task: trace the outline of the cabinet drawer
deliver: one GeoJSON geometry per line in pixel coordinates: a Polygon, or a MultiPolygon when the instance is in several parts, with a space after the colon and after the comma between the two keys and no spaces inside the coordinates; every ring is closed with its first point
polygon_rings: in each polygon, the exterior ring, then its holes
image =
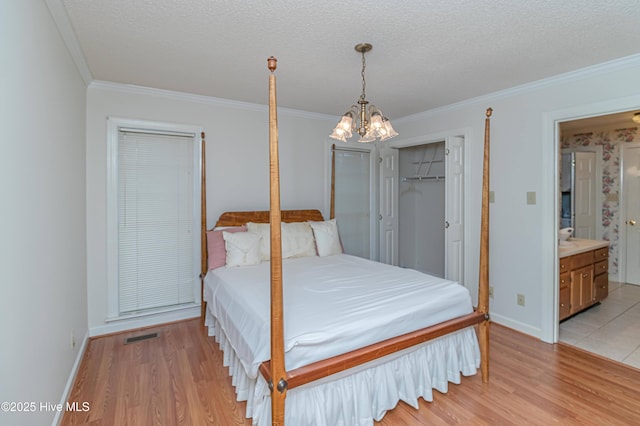
{"type": "Polygon", "coordinates": [[[609,252],[609,247],[605,247],[603,248],[602,248],[595,250],[595,259],[594,259],[596,262],[601,260],[604,259],[608,258],[609,252]]]}
{"type": "Polygon", "coordinates": [[[571,269],[575,269],[592,264],[594,261],[594,251],[591,251],[579,254],[571,256],[571,269]]]}
{"type": "Polygon", "coordinates": [[[565,272],[570,272],[572,268],[572,264],[571,260],[574,256],[570,256],[568,257],[560,258],[559,261],[559,271],[561,274],[565,272]]]}
{"type": "Polygon", "coordinates": [[[608,259],[606,259],[595,263],[594,269],[594,273],[596,276],[600,274],[602,274],[608,272],[608,259]]]}
{"type": "Polygon", "coordinates": [[[565,272],[560,274],[559,279],[559,286],[561,290],[564,288],[569,288],[571,281],[571,276],[570,272],[565,272]]]}

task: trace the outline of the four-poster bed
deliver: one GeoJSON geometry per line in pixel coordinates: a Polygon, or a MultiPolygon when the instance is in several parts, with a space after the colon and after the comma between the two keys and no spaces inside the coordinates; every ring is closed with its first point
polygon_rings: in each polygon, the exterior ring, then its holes
{"type": "MultiPolygon", "coordinates": [[[[388,282],[375,288],[375,278],[366,274],[367,269],[375,270],[375,276],[396,277],[404,282],[416,281],[416,288],[403,288],[405,292],[422,291],[427,285],[411,271],[380,264],[380,269],[345,255],[332,256],[336,259],[322,258],[286,259],[287,274],[283,288],[282,224],[311,221],[317,223],[325,220],[317,210],[280,211],[275,75],[276,61],[272,56],[269,61],[270,210],[258,212],[231,212],[223,214],[216,223],[216,228],[234,227],[252,223],[270,223],[270,265],[233,268],[220,268],[207,275],[207,261],[203,257],[203,318],[222,347],[240,399],[247,400],[247,415],[254,418],[254,423],[280,425],[285,422],[285,397],[291,392],[290,410],[296,410],[296,425],[319,415],[326,422],[335,422],[340,413],[318,414],[327,398],[349,398],[341,393],[354,392],[356,400],[363,394],[373,401],[348,402],[354,407],[341,407],[338,411],[366,411],[364,424],[369,424],[372,418],[378,419],[401,398],[411,404],[418,397],[429,398],[432,387],[445,392],[448,381],[459,382],[459,375],[474,374],[477,364],[477,343],[483,381],[488,381],[489,329],[488,304],[488,196],[489,119],[492,109],[487,109],[483,171],[480,270],[478,308],[472,309],[467,290],[456,283],[439,280],[433,284],[457,295],[452,299],[435,299],[435,293],[429,296],[410,294],[416,300],[432,299],[433,318],[446,318],[433,323],[421,310],[410,316],[420,318],[422,325],[408,325],[402,314],[409,308],[401,304],[391,309],[399,312],[388,322],[402,330],[388,336],[376,329],[362,331],[366,338],[361,346],[329,350],[323,344],[324,329],[312,329],[314,339],[305,349],[303,326],[299,325],[306,316],[315,316],[308,306],[300,308],[294,294],[308,290],[319,296],[315,302],[322,303],[318,287],[330,294],[324,284],[313,282],[314,277],[330,270],[343,275],[327,276],[329,282],[341,281],[350,273],[367,275],[368,294],[379,291],[385,301],[392,298],[386,292],[388,282]],[[268,267],[271,283],[269,300],[259,297],[260,289],[252,279],[259,269],[268,267]],[[392,388],[402,381],[415,382],[414,389],[395,389],[380,402],[372,390],[379,383],[367,383],[375,376],[382,386],[392,388]],[[259,346],[243,333],[262,339],[269,335],[269,355],[265,355],[266,340],[259,346]],[[270,315],[260,311],[259,301],[269,304],[270,315]],[[293,342],[285,334],[296,334],[291,330],[303,330],[293,342]],[[405,368],[400,376],[391,377],[388,369],[397,370],[405,368]],[[301,282],[311,282],[311,289],[300,290],[301,282]],[[453,309],[445,314],[437,311],[444,305],[453,309]],[[330,353],[326,358],[316,359],[315,353],[330,353]],[[287,314],[295,326],[283,321],[287,314]],[[456,300],[465,299],[469,299],[468,306],[456,300]],[[287,310],[283,308],[285,297],[289,303],[287,310]],[[477,339],[474,330],[475,324],[480,332],[477,339]],[[422,370],[427,365],[417,376],[412,370],[422,370]],[[307,409],[311,414],[300,413],[307,409]]],[[[353,316],[348,307],[336,315],[348,316],[356,324],[363,319],[353,316]]],[[[203,206],[203,240],[206,239],[206,212],[203,206]]],[[[362,286],[353,280],[339,286],[362,286]]],[[[325,340],[341,340],[337,332],[325,340]]],[[[350,331],[343,331],[347,337],[342,339],[351,343],[350,331]]],[[[205,240],[202,247],[206,257],[207,247],[205,240]]],[[[206,203],[203,182],[202,202],[206,203]]]]}

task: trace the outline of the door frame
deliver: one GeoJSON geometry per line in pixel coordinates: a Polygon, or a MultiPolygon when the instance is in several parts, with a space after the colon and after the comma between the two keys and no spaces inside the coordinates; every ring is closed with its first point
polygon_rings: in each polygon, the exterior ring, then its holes
{"type": "Polygon", "coordinates": [[[560,140],[559,123],[563,122],[640,109],[640,94],[601,102],[586,104],[542,113],[542,133],[541,154],[542,162],[541,173],[540,200],[542,216],[541,227],[541,257],[542,261],[541,270],[542,283],[541,302],[541,320],[540,337],[542,341],[549,343],[557,343],[559,332],[559,314],[558,310],[559,289],[557,232],[560,223],[559,212],[559,183],[560,140]]]}
{"type": "Polygon", "coordinates": [[[626,260],[627,256],[627,236],[625,220],[627,206],[625,197],[623,196],[625,192],[625,175],[624,171],[625,157],[625,153],[629,148],[640,149],[640,142],[632,142],[620,145],[620,184],[619,201],[618,230],[625,230],[625,232],[619,232],[619,249],[618,253],[619,263],[618,274],[620,282],[627,282],[627,264],[626,260]],[[620,267],[623,265],[624,261],[624,267],[620,267]]]}
{"type": "Polygon", "coordinates": [[[446,141],[449,137],[460,137],[464,138],[463,147],[464,154],[463,159],[463,228],[466,232],[463,241],[463,278],[462,285],[469,287],[470,277],[477,277],[477,269],[475,275],[472,268],[478,266],[477,262],[472,261],[474,252],[469,241],[468,230],[473,229],[470,225],[471,221],[471,196],[470,185],[471,167],[470,160],[471,138],[472,130],[469,126],[463,128],[446,130],[441,132],[421,135],[403,139],[395,139],[386,145],[390,148],[404,148],[446,141]]]}

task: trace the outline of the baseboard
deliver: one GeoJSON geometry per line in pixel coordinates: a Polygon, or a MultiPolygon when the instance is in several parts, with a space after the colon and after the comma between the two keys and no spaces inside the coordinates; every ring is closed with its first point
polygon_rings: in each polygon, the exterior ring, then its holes
{"type": "Polygon", "coordinates": [[[188,319],[199,317],[201,314],[201,310],[200,306],[194,306],[188,308],[144,316],[118,320],[94,327],[90,327],[88,336],[92,337],[115,333],[140,328],[173,322],[188,319]]]}
{"type": "MultiPolygon", "coordinates": [[[[76,378],[79,368],[83,359],[88,342],[89,338],[89,333],[87,332],[84,337],[81,345],[78,351],[75,361],[73,365],[62,395],[60,403],[62,407],[66,407],[66,405],[76,378]]],[[[56,410],[56,412],[51,426],[57,426],[61,423],[65,410],[56,410]]]]}
{"type": "Polygon", "coordinates": [[[515,330],[520,332],[540,339],[542,335],[542,332],[540,328],[536,328],[526,324],[511,319],[500,315],[495,313],[490,313],[491,321],[504,326],[515,330]]]}

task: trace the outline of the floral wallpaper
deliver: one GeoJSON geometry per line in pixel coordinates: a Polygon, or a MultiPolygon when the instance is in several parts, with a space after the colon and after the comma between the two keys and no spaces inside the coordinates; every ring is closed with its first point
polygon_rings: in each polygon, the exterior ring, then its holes
{"type": "Polygon", "coordinates": [[[625,143],[640,142],[640,133],[637,127],[595,130],[590,132],[570,135],[561,135],[561,148],[596,146],[602,146],[601,168],[602,172],[602,190],[605,200],[602,206],[602,225],[603,233],[600,238],[610,241],[609,256],[609,275],[616,275],[619,270],[619,203],[617,195],[620,191],[620,146],[625,143]]]}

